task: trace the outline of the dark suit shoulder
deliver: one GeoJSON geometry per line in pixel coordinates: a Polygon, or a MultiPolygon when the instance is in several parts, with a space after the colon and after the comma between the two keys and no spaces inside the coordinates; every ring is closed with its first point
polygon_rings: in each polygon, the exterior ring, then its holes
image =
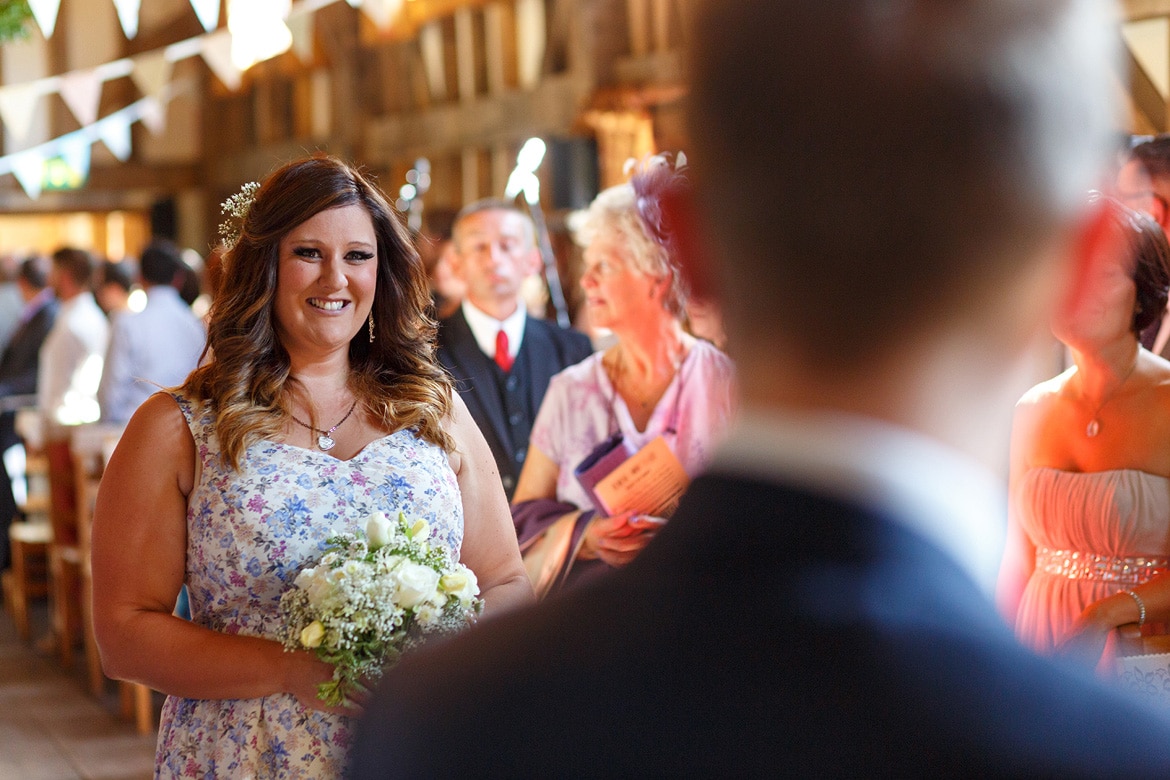
{"type": "Polygon", "coordinates": [[[359,728],[354,777],[415,776],[739,776],[884,774],[1156,776],[1170,771],[1170,722],[1082,674],[1038,658],[1017,644],[987,598],[950,558],[878,512],[798,490],[732,477],[698,478],[670,523],[633,564],[601,581],[517,614],[496,618],[390,672],[359,728]]]}
{"type": "Polygon", "coordinates": [[[579,362],[593,353],[592,344],[587,335],[575,329],[562,327],[546,320],[530,317],[526,322],[525,342],[531,337],[537,340],[547,341],[556,351],[562,368],[579,362]]]}

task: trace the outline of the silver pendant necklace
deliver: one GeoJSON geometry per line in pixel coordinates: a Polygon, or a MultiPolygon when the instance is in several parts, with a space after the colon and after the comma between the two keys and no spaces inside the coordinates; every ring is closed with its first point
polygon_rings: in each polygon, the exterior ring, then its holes
{"type": "Polygon", "coordinates": [[[1135,356],[1135,360],[1118,385],[1109,393],[1108,393],[1097,406],[1086,427],[1085,432],[1086,436],[1090,438],[1096,437],[1099,433],[1101,427],[1099,419],[1099,415],[1104,406],[1116,395],[1128,380],[1136,368],[1138,360],[1135,356]]]}
{"type": "Polygon", "coordinates": [[[326,431],[317,429],[310,425],[303,422],[291,414],[289,415],[292,420],[303,427],[308,428],[313,434],[317,434],[317,444],[320,450],[327,451],[331,449],[335,446],[336,442],[331,436],[351,415],[356,407],[357,399],[355,399],[353,403],[343,418],[336,424],[326,431]]]}

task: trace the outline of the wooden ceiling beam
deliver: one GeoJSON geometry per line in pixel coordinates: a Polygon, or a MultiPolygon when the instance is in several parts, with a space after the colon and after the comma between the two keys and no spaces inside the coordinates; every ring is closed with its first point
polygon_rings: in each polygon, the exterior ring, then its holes
{"type": "Polygon", "coordinates": [[[1127,21],[1136,21],[1153,18],[1170,16],[1170,0],[1122,0],[1121,4],[1123,17],[1127,21]]]}
{"type": "Polygon", "coordinates": [[[1164,132],[1167,128],[1167,105],[1165,100],[1146,72],[1129,49],[1125,47],[1130,94],[1136,110],[1142,113],[1152,126],[1159,132],[1164,132]]]}

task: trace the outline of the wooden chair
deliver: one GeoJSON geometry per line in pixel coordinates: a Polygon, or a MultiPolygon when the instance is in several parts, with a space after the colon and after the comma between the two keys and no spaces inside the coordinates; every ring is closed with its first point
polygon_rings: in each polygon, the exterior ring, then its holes
{"type": "Polygon", "coordinates": [[[28,485],[27,498],[20,507],[26,520],[13,523],[9,529],[11,565],[0,580],[5,607],[13,617],[18,635],[24,641],[30,640],[29,607],[31,600],[46,598],[49,592],[49,551],[52,535],[47,514],[49,505],[47,483],[48,464],[45,458],[30,449],[26,459],[25,471],[28,485]]]}
{"type": "Polygon", "coordinates": [[[48,552],[52,536],[51,527],[46,523],[16,522],[9,527],[10,568],[4,572],[1,580],[5,607],[12,616],[19,637],[25,641],[30,641],[29,604],[34,599],[45,598],[48,594],[48,552]]]}
{"type": "Polygon", "coordinates": [[[46,440],[45,451],[49,464],[50,518],[53,534],[49,549],[50,615],[53,636],[60,664],[67,669],[72,669],[74,649],[81,639],[81,601],[83,556],[78,537],[76,483],[68,438],[46,440]]]}
{"type": "MultiPolygon", "coordinates": [[[[94,508],[104,466],[121,433],[121,427],[100,424],[79,426],[73,433],[70,446],[75,482],[78,540],[81,551],[82,628],[87,678],[92,695],[100,697],[104,692],[106,679],[102,671],[99,651],[94,631],[92,607],[93,590],[92,582],[91,541],[94,508]]],[[[152,733],[157,727],[154,711],[153,691],[145,685],[118,680],[120,708],[124,718],[133,721],[139,734],[152,733]]]]}

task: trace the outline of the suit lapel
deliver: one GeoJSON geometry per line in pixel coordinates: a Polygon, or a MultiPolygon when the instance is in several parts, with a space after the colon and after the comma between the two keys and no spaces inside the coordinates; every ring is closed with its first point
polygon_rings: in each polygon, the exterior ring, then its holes
{"type": "Polygon", "coordinates": [[[529,373],[526,391],[528,395],[528,404],[534,413],[539,410],[543,396],[554,373],[560,370],[561,363],[545,323],[530,316],[526,322],[521,348],[517,357],[517,363],[524,361],[527,365],[513,368],[526,369],[529,373]]]}
{"type": "Polygon", "coordinates": [[[443,325],[446,332],[442,341],[453,365],[452,373],[459,388],[474,391],[460,394],[477,421],[486,421],[496,439],[510,452],[514,447],[505,421],[504,410],[500,402],[494,363],[480,350],[472,332],[461,311],[457,311],[443,325]]]}

